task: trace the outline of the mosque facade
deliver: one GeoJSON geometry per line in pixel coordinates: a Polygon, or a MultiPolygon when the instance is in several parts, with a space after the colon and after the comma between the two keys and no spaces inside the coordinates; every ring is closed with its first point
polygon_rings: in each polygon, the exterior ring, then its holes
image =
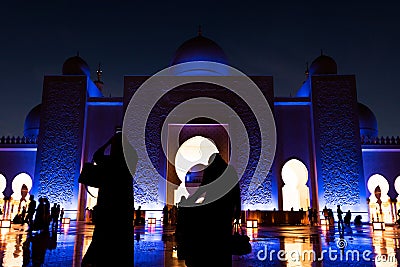
{"type": "MultiPolygon", "coordinates": [[[[392,224],[397,218],[397,200],[400,195],[400,137],[380,137],[375,114],[365,105],[357,101],[356,75],[338,74],[337,64],[331,56],[320,54],[306,71],[306,77],[295,96],[283,97],[274,95],[273,76],[248,76],[260,90],[273,118],[276,144],[266,152],[273,153],[271,162],[258,168],[262,153],[261,137],[271,129],[261,128],[249,104],[227,88],[214,84],[200,83],[184,84],[174,88],[157,100],[148,117],[145,128],[146,143],[144,148],[154,169],[138,164],[135,175],[134,191],[135,205],[150,212],[162,210],[165,202],[173,203],[177,201],[176,191],[180,183],[173,165],[162,150],[175,137],[180,145],[192,137],[200,135],[213,140],[224,159],[241,170],[242,210],[282,210],[316,208],[321,211],[325,206],[335,211],[338,204],[343,210],[361,214],[364,221],[382,221],[392,224]],[[182,102],[201,97],[216,100],[231,108],[237,116],[230,116],[217,121],[203,116],[185,121],[185,117],[174,111],[182,102]],[[248,157],[243,157],[240,152],[235,154],[231,138],[240,137],[246,133],[248,137],[248,157]],[[244,132],[236,127],[233,121],[238,118],[242,121],[244,132]],[[249,183],[255,178],[260,181],[257,187],[251,189],[249,183]],[[166,182],[160,182],[157,176],[163,177],[166,182]]],[[[95,205],[95,199],[77,182],[83,163],[91,160],[94,152],[112,136],[116,130],[123,127],[125,115],[131,100],[150,76],[124,75],[123,97],[104,97],[101,70],[97,70],[97,79],[92,81],[88,64],[79,55],[66,59],[60,75],[44,75],[42,101],[27,114],[22,137],[0,137],[0,197],[3,204],[10,196],[9,212],[15,214],[28,200],[29,194],[48,197],[50,203],[59,203],[66,211],[66,216],[83,220],[85,208],[95,205]],[[28,188],[28,195],[20,190],[24,183],[28,188]]],[[[199,34],[183,43],[177,50],[169,65],[178,67],[188,62],[202,61],[230,65],[227,57],[221,47],[212,40],[199,34]]],[[[197,184],[201,178],[194,176],[187,176],[188,188],[197,184]]],[[[220,112],[218,104],[212,101],[206,106],[214,113],[220,112]]],[[[97,189],[89,188],[95,196],[97,189]]]]}

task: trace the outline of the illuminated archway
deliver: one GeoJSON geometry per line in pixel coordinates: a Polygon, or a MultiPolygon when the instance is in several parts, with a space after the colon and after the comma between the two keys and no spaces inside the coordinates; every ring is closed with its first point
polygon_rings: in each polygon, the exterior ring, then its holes
{"type": "Polygon", "coordinates": [[[3,194],[6,187],[6,177],[5,179],[4,175],[0,174],[0,199],[3,199],[4,198],[4,194],[3,194]]]}
{"type": "Polygon", "coordinates": [[[397,202],[400,203],[400,176],[398,176],[395,180],[394,185],[395,189],[398,194],[397,198],[397,202]]]}
{"type": "Polygon", "coordinates": [[[369,177],[367,184],[367,187],[370,193],[369,202],[369,209],[371,221],[383,221],[386,223],[392,223],[393,221],[391,209],[389,200],[390,200],[388,195],[389,189],[389,184],[386,178],[379,174],[375,174],[369,177]]]}
{"type": "Polygon", "coordinates": [[[14,178],[12,182],[12,190],[13,192],[11,196],[11,202],[7,203],[11,206],[8,207],[9,211],[10,218],[12,218],[21,211],[23,207],[27,208],[27,205],[29,201],[29,197],[30,197],[29,193],[32,187],[32,180],[31,176],[26,173],[21,173],[14,177],[14,178]]]}
{"type": "Polygon", "coordinates": [[[14,178],[12,182],[12,186],[13,194],[11,195],[12,199],[17,200],[21,200],[22,196],[21,191],[22,186],[25,184],[27,188],[27,193],[25,197],[25,200],[28,201],[29,199],[29,193],[32,187],[32,178],[26,173],[20,173],[14,178]]]}
{"type": "Polygon", "coordinates": [[[189,171],[194,171],[198,172],[204,169],[208,165],[209,161],[211,155],[215,153],[219,153],[219,151],[215,144],[212,140],[202,136],[194,136],[185,141],[179,148],[176,155],[175,160],[175,170],[179,179],[181,180],[180,186],[175,190],[174,195],[174,203],[178,203],[181,199],[183,195],[186,199],[189,196],[190,192],[189,192],[185,182],[187,175],[189,171]]]}
{"type": "Polygon", "coordinates": [[[396,180],[395,178],[394,186],[396,191],[398,195],[396,199],[397,200],[394,204],[393,212],[394,212],[393,216],[395,217],[395,220],[399,220],[400,218],[397,213],[397,212],[400,208],[399,204],[400,202],[400,176],[397,176],[396,180]]]}
{"type": "Polygon", "coordinates": [[[281,173],[284,184],[282,190],[283,210],[292,210],[290,209],[298,210],[302,208],[303,210],[307,210],[310,205],[310,198],[309,189],[306,184],[308,180],[308,171],[305,165],[299,160],[295,159],[291,159],[285,163],[282,169],[281,173]]]}

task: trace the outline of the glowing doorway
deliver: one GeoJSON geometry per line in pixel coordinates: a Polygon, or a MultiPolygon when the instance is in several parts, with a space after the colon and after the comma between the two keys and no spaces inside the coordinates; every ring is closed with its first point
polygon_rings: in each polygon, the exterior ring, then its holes
{"type": "Polygon", "coordinates": [[[367,186],[370,193],[369,202],[369,211],[371,222],[378,221],[388,223],[393,223],[391,208],[389,200],[390,200],[388,195],[389,189],[389,184],[386,178],[379,174],[374,174],[368,179],[367,186]]]}
{"type": "Polygon", "coordinates": [[[5,177],[3,176],[5,175],[0,174],[0,199],[3,199],[4,197],[4,191],[6,188],[6,186],[7,182],[5,177]]]}
{"type": "Polygon", "coordinates": [[[14,178],[12,182],[12,186],[13,194],[11,195],[12,199],[20,201],[28,201],[30,196],[29,193],[32,187],[32,179],[29,174],[24,173],[20,173],[14,178]],[[27,192],[23,192],[22,187],[26,187],[27,192]]]}
{"type": "Polygon", "coordinates": [[[202,180],[202,171],[204,167],[200,162],[196,165],[192,163],[189,170],[185,168],[180,170],[175,170],[175,161],[178,151],[183,144],[190,139],[193,140],[185,144],[186,148],[179,153],[185,156],[185,158],[193,163],[207,156],[211,151],[218,151],[226,162],[229,162],[229,145],[228,124],[207,123],[174,124],[168,124],[167,150],[168,158],[166,169],[168,183],[166,187],[166,199],[167,203],[178,203],[182,195],[182,188],[186,187],[187,192],[183,192],[184,194],[189,193],[189,195],[196,191],[202,180]],[[200,143],[203,149],[198,148],[200,143]],[[204,151],[199,153],[202,149],[204,151]]]}
{"type": "Polygon", "coordinates": [[[283,167],[281,173],[284,184],[285,184],[282,189],[283,210],[301,210],[299,209],[307,210],[310,205],[310,198],[309,189],[306,184],[308,180],[308,171],[305,165],[300,161],[296,159],[292,159],[287,161],[283,167]]]}
{"type": "Polygon", "coordinates": [[[177,175],[181,182],[180,186],[175,191],[174,200],[175,204],[179,202],[182,197],[189,198],[190,193],[187,189],[186,182],[191,182],[192,178],[195,183],[197,179],[193,179],[191,173],[195,174],[200,172],[208,165],[209,159],[213,153],[220,153],[213,141],[209,139],[202,136],[194,136],[183,143],[179,148],[176,155],[175,160],[175,170],[177,175]]]}

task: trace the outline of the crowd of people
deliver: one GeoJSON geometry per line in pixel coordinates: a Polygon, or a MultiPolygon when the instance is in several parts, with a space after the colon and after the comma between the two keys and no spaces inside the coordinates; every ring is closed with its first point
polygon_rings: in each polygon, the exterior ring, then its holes
{"type": "Polygon", "coordinates": [[[30,195],[28,205],[22,207],[21,211],[16,214],[13,219],[13,223],[23,225],[27,224],[28,226],[27,232],[31,233],[34,231],[50,231],[48,230],[56,231],[64,215],[64,208],[61,208],[59,203],[53,203],[53,207],[50,207],[50,203],[47,197],[39,197],[37,202],[34,195],[30,195]]]}

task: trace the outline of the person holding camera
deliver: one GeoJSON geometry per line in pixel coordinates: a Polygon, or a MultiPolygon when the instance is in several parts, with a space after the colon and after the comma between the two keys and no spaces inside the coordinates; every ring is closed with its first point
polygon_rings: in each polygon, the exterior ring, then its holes
{"type": "MultiPolygon", "coordinates": [[[[98,167],[102,170],[102,177],[97,177],[102,179],[99,187],[96,208],[96,218],[94,221],[95,228],[93,233],[92,242],[82,260],[81,266],[105,266],[111,256],[116,266],[133,266],[134,243],[133,216],[133,177],[126,163],[123,151],[122,140],[122,133],[116,133],[106,144],[101,147],[94,153],[93,160],[98,167]],[[118,210],[124,210],[118,216],[118,229],[113,228],[117,222],[117,217],[112,215],[118,210]],[[106,156],[105,151],[108,146],[110,146],[110,153],[106,156]]],[[[137,161],[137,157],[130,160],[137,161]]]]}

